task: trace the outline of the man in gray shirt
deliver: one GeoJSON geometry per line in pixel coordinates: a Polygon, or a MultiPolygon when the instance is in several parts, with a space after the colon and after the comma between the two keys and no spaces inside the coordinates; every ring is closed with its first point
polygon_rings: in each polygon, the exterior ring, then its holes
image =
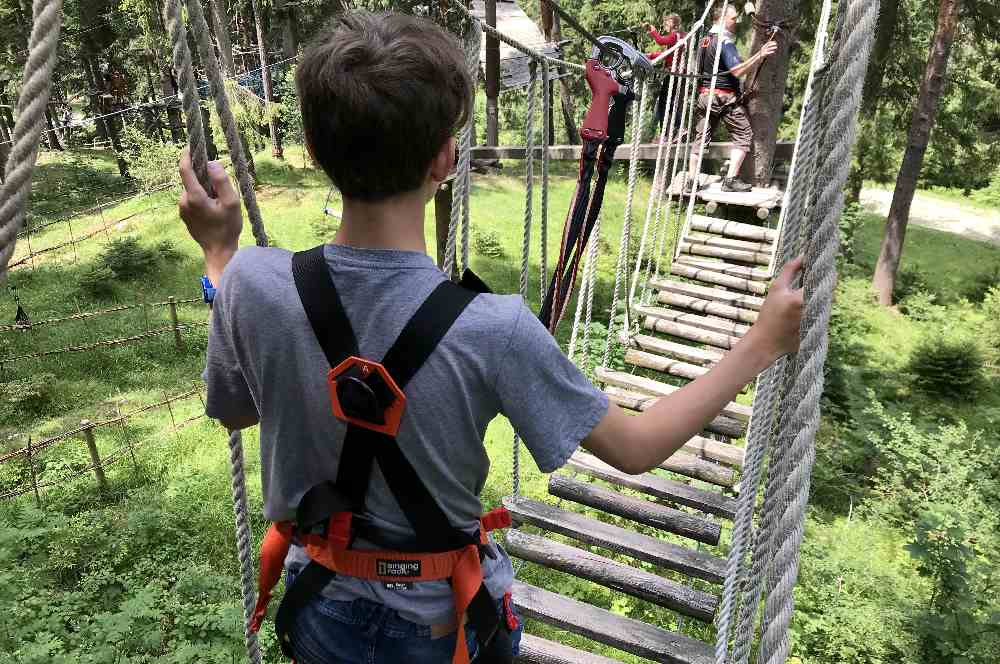
{"type": "MultiPolygon", "coordinates": [[[[501,412],[511,421],[543,473],[555,470],[581,445],[623,472],[640,473],[658,465],[704,427],[742,387],[779,356],[796,348],[803,293],[790,285],[801,263],[795,260],[775,282],[753,329],[711,371],[637,416],[626,415],[571,364],[519,296],[480,294],[469,304],[406,387],[407,406],[396,442],[453,527],[476,533],[489,461],[482,444],[487,424],[501,412]]],[[[450,133],[463,122],[471,90],[458,43],[433,24],[411,16],[348,13],[303,55],[296,75],[307,146],[344,196],[343,223],[323,255],[364,358],[379,360],[429,293],[446,278],[426,254],[423,208],[454,166],[455,142],[450,133]]],[[[265,516],[273,522],[293,519],[301,497],[313,486],[336,477],[346,426],[331,413],[326,377],[329,366],[298,297],[291,269],[292,253],[279,249],[237,248],[242,222],[240,203],[224,170],[215,162],[208,171],[217,198],[210,198],[194,177],[186,154],[182,162],[181,216],[204,251],[207,277],[218,286],[212,316],[205,376],[208,387],[207,414],[233,430],[260,424],[261,464],[265,516]]],[[[447,661],[456,643],[453,593],[446,581],[426,581],[403,588],[338,574],[303,614],[291,636],[297,663],[447,661]]],[[[368,487],[365,515],[387,539],[403,541],[413,532],[376,465],[368,487]]],[[[502,552],[483,561],[483,581],[493,598],[501,598],[513,583],[510,560],[502,552]]],[[[301,548],[293,547],[285,563],[291,575],[310,560],[301,548]]],[[[476,645],[465,627],[472,654],[476,645]]]]}

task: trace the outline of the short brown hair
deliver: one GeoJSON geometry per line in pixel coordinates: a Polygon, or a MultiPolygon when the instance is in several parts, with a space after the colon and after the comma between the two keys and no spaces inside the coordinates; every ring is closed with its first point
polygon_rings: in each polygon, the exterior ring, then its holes
{"type": "Polygon", "coordinates": [[[472,87],[459,41],[429,20],[401,14],[374,14],[362,11],[349,11],[337,17],[331,27],[305,51],[296,74],[305,137],[314,157],[344,197],[373,202],[418,188],[423,183],[431,162],[455,129],[468,119],[472,87]]]}

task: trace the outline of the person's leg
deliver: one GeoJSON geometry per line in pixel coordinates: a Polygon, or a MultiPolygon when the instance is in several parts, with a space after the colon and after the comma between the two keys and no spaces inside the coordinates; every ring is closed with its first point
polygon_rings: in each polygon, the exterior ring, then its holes
{"type": "Polygon", "coordinates": [[[746,108],[742,105],[734,105],[727,108],[722,118],[729,132],[734,145],[730,153],[730,162],[728,172],[722,186],[723,191],[744,192],[752,190],[752,185],[742,181],[738,176],[744,161],[752,146],[753,133],[746,108]]]}
{"type": "Polygon", "coordinates": [[[341,664],[369,664],[372,660],[373,652],[389,611],[382,605],[363,599],[346,602],[331,600],[324,597],[318,597],[301,610],[289,635],[296,664],[327,664],[332,661],[341,664]]]}
{"type": "Polygon", "coordinates": [[[654,127],[658,135],[665,116],[668,87],[668,79],[665,79],[660,88],[656,100],[654,118],[654,127]]]}
{"type": "Polygon", "coordinates": [[[730,150],[729,159],[729,166],[727,174],[727,177],[731,179],[737,177],[747,154],[747,151],[738,147],[734,147],[730,150]]]}
{"type": "Polygon", "coordinates": [[[717,114],[708,112],[708,93],[701,93],[697,100],[697,108],[700,114],[700,119],[696,131],[696,137],[693,143],[690,156],[687,183],[685,187],[685,193],[689,193],[691,187],[698,181],[699,161],[700,153],[710,141],[717,119],[717,114]]]}

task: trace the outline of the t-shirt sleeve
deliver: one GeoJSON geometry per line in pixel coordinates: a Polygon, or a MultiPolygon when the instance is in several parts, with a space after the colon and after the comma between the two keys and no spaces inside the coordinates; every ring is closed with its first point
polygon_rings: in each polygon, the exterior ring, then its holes
{"type": "Polygon", "coordinates": [[[205,368],[203,378],[207,386],[206,415],[218,420],[245,419],[258,413],[240,363],[229,310],[230,295],[235,278],[234,270],[227,270],[226,277],[216,296],[211,315],[205,368]]]}
{"type": "Polygon", "coordinates": [[[547,330],[528,308],[522,304],[498,375],[496,387],[502,410],[524,442],[541,471],[549,473],[562,466],[608,411],[608,396],[595,387],[567,357],[547,330]]]}
{"type": "Polygon", "coordinates": [[[739,55],[736,45],[732,42],[725,42],[722,47],[721,62],[720,70],[727,71],[741,64],[742,63],[742,59],[739,55]]]}

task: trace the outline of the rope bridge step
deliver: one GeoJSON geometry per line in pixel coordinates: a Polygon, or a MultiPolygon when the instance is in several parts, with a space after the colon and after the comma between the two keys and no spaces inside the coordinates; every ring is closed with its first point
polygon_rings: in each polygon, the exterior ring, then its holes
{"type": "MultiPolygon", "coordinates": [[[[639,391],[656,397],[668,395],[680,388],[662,383],[657,381],[620,371],[598,368],[596,372],[598,379],[606,384],[639,391]]],[[[726,417],[735,419],[744,423],[748,422],[752,411],[752,407],[734,402],[730,402],[722,408],[721,414],[726,417]]]]}
{"type": "Polygon", "coordinates": [[[749,224],[696,214],[692,216],[691,225],[692,230],[714,233],[727,237],[764,242],[775,242],[777,238],[777,231],[775,230],[749,224]]]}
{"type": "Polygon", "coordinates": [[[589,638],[593,640],[654,661],[672,664],[714,664],[713,649],[709,644],[632,619],[612,613],[608,611],[516,580],[513,586],[514,603],[525,616],[589,638]]]}
{"type": "Polygon", "coordinates": [[[736,484],[735,474],[733,470],[695,456],[681,452],[677,452],[660,464],[659,468],[694,479],[699,480],[722,487],[730,488],[736,484]]]}
{"type": "Polygon", "coordinates": [[[720,302],[726,305],[759,311],[763,303],[763,298],[702,286],[664,279],[654,279],[650,281],[650,286],[655,289],[710,301],[720,302]]]}
{"type": "Polygon", "coordinates": [[[627,519],[709,545],[716,546],[720,540],[721,527],[718,523],[651,501],[626,495],[589,482],[583,482],[564,475],[556,474],[550,476],[548,487],[550,495],[627,519]]]}
{"type": "Polygon", "coordinates": [[[688,309],[692,311],[735,320],[746,323],[752,323],[756,321],[757,311],[740,307],[736,307],[716,301],[690,295],[665,291],[660,291],[656,298],[659,303],[688,309]]]}
{"type": "Polygon", "coordinates": [[[764,265],[769,265],[771,256],[769,252],[762,252],[738,250],[697,243],[681,242],[679,248],[679,253],[720,258],[749,264],[764,265]]]}
{"type": "MultiPolygon", "coordinates": [[[[608,385],[604,390],[611,402],[615,403],[625,409],[642,412],[652,407],[660,397],[624,389],[608,385]]],[[[746,434],[747,423],[725,416],[719,416],[712,420],[704,431],[709,433],[717,434],[731,438],[739,438],[746,434]]]]}
{"type": "Polygon", "coordinates": [[[650,369],[673,376],[693,380],[709,371],[708,367],[688,363],[633,349],[626,351],[624,362],[630,365],[650,369]]]}
{"type": "Polygon", "coordinates": [[[664,333],[679,338],[697,342],[725,350],[731,350],[741,338],[724,333],[714,332],[690,325],[655,318],[647,316],[643,322],[644,329],[664,333]]]}
{"type": "Polygon", "coordinates": [[[718,605],[718,598],[711,594],[696,590],[660,576],[613,560],[586,550],[564,544],[536,535],[517,530],[511,530],[505,535],[504,545],[508,553],[523,560],[578,577],[708,623],[712,620],[718,605]]]}
{"type": "Polygon", "coordinates": [[[641,315],[660,320],[680,323],[710,331],[722,333],[731,336],[741,337],[749,330],[749,326],[738,323],[725,318],[717,317],[708,317],[693,313],[658,307],[639,305],[634,307],[635,311],[641,315]]]}
{"type": "Polygon", "coordinates": [[[772,243],[751,241],[745,240],[728,238],[724,236],[712,233],[693,231],[689,231],[685,236],[686,241],[697,244],[703,244],[732,249],[755,252],[772,253],[774,247],[772,243]]]}
{"type": "Polygon", "coordinates": [[[696,488],[688,484],[667,479],[651,473],[631,475],[620,471],[589,454],[578,451],[570,458],[568,465],[571,469],[617,486],[632,489],[671,503],[690,507],[705,513],[731,520],[736,516],[736,500],[720,493],[696,488]]]}
{"type": "Polygon", "coordinates": [[[674,276],[683,277],[708,284],[723,286],[727,288],[761,296],[766,295],[767,287],[766,282],[753,280],[746,277],[736,276],[704,267],[675,262],[670,266],[670,274],[674,276]]]}
{"type": "Polygon", "coordinates": [[[504,506],[509,510],[515,525],[528,524],[549,532],[560,534],[586,544],[600,547],[692,577],[719,584],[724,580],[726,561],[722,558],[648,536],[574,512],[522,497],[504,498],[504,506]]]}
{"type": "Polygon", "coordinates": [[[695,346],[671,341],[649,335],[637,334],[630,337],[624,334],[621,342],[627,347],[632,347],[645,352],[678,359],[695,364],[706,365],[719,361],[724,353],[712,349],[702,348],[695,346]]]}
{"type": "Polygon", "coordinates": [[[680,256],[675,260],[674,265],[680,264],[702,268],[714,272],[750,279],[754,281],[769,282],[771,278],[767,270],[759,268],[754,268],[726,263],[720,260],[714,260],[706,258],[700,258],[689,256],[680,256]]]}
{"type": "Polygon", "coordinates": [[[520,655],[514,660],[518,664],[622,664],[620,661],[594,654],[541,638],[528,633],[523,633],[520,642],[520,655]]]}

